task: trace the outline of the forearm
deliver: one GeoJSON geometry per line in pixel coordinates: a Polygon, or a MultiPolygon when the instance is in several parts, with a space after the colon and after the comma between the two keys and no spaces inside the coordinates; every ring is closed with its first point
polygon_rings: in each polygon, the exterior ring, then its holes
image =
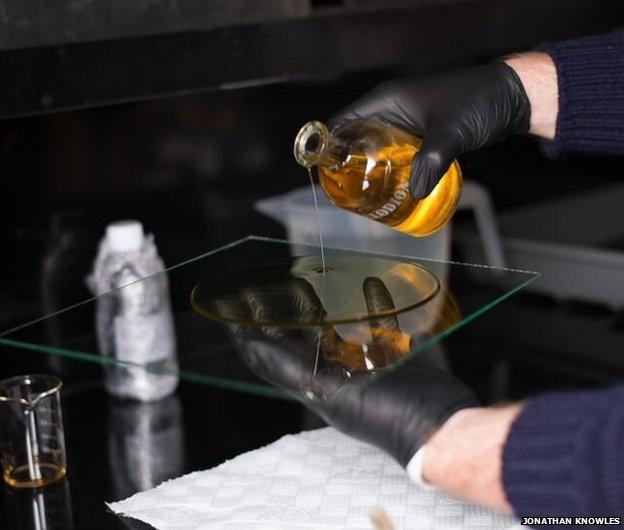
{"type": "Polygon", "coordinates": [[[542,138],[552,140],[555,136],[558,111],[558,92],[557,73],[554,62],[545,52],[528,52],[507,57],[504,61],[516,72],[522,83],[530,103],[531,110],[530,127],[529,133],[542,138]]]}
{"type": "Polygon", "coordinates": [[[624,29],[607,34],[542,45],[540,50],[506,57],[505,62],[515,70],[523,85],[531,106],[530,133],[549,141],[543,143],[546,152],[553,155],[571,152],[582,152],[617,155],[624,155],[624,29]]]}
{"type": "MultiPolygon", "coordinates": [[[[549,154],[555,155],[571,152],[584,152],[601,154],[624,155],[624,30],[618,30],[609,34],[582,38],[542,45],[538,48],[549,57],[556,70],[557,88],[557,116],[553,142],[544,142],[543,146],[549,154]]],[[[535,133],[542,136],[538,129],[535,133]]],[[[535,77],[529,73],[529,78],[535,77]]]]}
{"type": "Polygon", "coordinates": [[[521,409],[521,404],[513,404],[508,406],[466,409],[458,412],[437,431],[427,443],[423,468],[423,479],[428,483],[457,497],[504,512],[510,512],[511,508],[504,491],[502,477],[502,460],[503,448],[511,426],[521,409]]]}
{"type": "Polygon", "coordinates": [[[426,444],[422,475],[425,482],[466,500],[508,512],[512,510],[519,516],[621,516],[624,493],[624,458],[621,448],[624,437],[624,385],[599,390],[555,392],[541,395],[520,404],[498,407],[466,409],[455,414],[426,444]]]}

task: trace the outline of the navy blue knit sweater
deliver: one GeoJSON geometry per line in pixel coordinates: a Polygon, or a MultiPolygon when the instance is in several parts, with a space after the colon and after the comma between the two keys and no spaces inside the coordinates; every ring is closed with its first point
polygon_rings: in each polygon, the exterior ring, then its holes
{"type": "MultiPolygon", "coordinates": [[[[518,516],[572,516],[577,515],[624,516],[624,384],[603,390],[576,392],[555,392],[532,398],[513,424],[503,451],[503,482],[509,500],[518,516]]],[[[557,68],[559,91],[559,110],[555,140],[544,145],[550,154],[576,151],[611,154],[624,154],[624,31],[618,31],[611,34],[546,45],[540,48],[553,58],[557,68]]]]}
{"type": "Polygon", "coordinates": [[[546,149],[553,155],[565,152],[582,152],[624,155],[624,30],[619,30],[608,35],[591,37],[540,46],[541,50],[549,54],[555,62],[558,77],[559,107],[555,141],[545,143],[546,149]]]}

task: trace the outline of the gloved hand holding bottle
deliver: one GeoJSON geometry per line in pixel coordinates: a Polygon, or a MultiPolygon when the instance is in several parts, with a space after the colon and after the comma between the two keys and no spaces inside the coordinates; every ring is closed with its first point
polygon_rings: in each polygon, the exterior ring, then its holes
{"type": "Polygon", "coordinates": [[[552,62],[546,54],[533,52],[493,63],[443,74],[386,82],[350,105],[331,119],[327,128],[318,122],[310,122],[301,129],[295,141],[295,157],[300,164],[309,168],[316,167],[322,188],[335,205],[417,237],[426,236],[440,229],[454,213],[461,189],[461,172],[455,158],[464,153],[501,140],[510,135],[530,133],[548,139],[554,138],[559,96],[548,89],[554,84],[544,81],[556,76],[552,62]]]}
{"type": "Polygon", "coordinates": [[[453,161],[461,154],[501,140],[510,135],[528,133],[530,128],[531,105],[523,84],[516,70],[505,61],[497,61],[489,64],[416,79],[402,79],[383,83],[333,117],[329,126],[333,129],[353,120],[370,119],[386,123],[423,138],[421,150],[415,157],[411,168],[410,191],[415,198],[422,198],[430,194],[453,161]]]}

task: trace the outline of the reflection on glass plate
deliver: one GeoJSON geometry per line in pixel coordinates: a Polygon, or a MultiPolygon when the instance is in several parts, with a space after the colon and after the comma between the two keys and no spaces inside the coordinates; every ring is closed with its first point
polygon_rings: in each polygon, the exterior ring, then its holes
{"type": "Polygon", "coordinates": [[[215,320],[252,326],[289,326],[294,327],[353,322],[394,314],[424,304],[433,298],[440,289],[440,283],[433,273],[416,263],[366,255],[330,253],[324,272],[319,257],[314,255],[264,260],[205,278],[192,290],[191,301],[194,309],[202,315],[215,320]],[[381,282],[389,297],[382,299],[366,292],[374,281],[381,282]]]}

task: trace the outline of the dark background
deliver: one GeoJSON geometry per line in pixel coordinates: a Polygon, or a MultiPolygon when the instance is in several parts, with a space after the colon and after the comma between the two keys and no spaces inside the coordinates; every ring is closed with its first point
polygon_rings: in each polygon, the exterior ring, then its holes
{"type": "MultiPolygon", "coordinates": [[[[284,237],[284,228],[253,211],[253,201],[306,185],[307,174],[292,160],[292,140],[301,124],[310,119],[323,119],[382,80],[474,64],[548,40],[605,32],[624,24],[624,11],[619,0],[529,1],[352,1],[185,2],[182,8],[175,2],[59,2],[54,8],[35,1],[8,0],[0,17],[0,192],[0,331],[41,314],[46,282],[64,286],[57,304],[74,302],[89,295],[80,280],[89,269],[105,225],[114,219],[137,218],[151,231],[168,266],[250,233],[284,237]],[[74,234],[75,252],[64,276],[51,278],[45,267],[64,232],[74,234]]],[[[63,393],[70,471],[68,482],[51,491],[49,528],[124,528],[123,523],[105,511],[103,501],[119,499],[171,476],[211,466],[291,432],[318,424],[296,404],[184,383],[164,418],[154,408],[111,402],[101,387],[99,370],[75,362],[63,393]],[[133,439],[135,418],[143,418],[168,435],[179,465],[136,485],[130,464],[122,464],[111,448],[133,439]]],[[[580,299],[557,298],[543,293],[522,293],[445,343],[456,373],[472,384],[486,402],[524,397],[545,389],[616,382],[624,370],[612,337],[621,337],[623,320],[618,307],[580,299]]],[[[578,155],[557,160],[546,159],[533,139],[517,138],[461,158],[465,176],[487,187],[499,213],[620,181],[621,159],[578,155]]],[[[32,528],[32,497],[6,490],[0,518],[1,528],[32,528]]],[[[0,377],[47,369],[40,354],[3,349],[0,377]]],[[[462,260],[462,246],[455,242],[453,258],[462,260]]],[[[608,247],[620,251],[623,239],[615,239],[608,247]]],[[[149,445],[153,434],[140,442],[149,445]]]]}

